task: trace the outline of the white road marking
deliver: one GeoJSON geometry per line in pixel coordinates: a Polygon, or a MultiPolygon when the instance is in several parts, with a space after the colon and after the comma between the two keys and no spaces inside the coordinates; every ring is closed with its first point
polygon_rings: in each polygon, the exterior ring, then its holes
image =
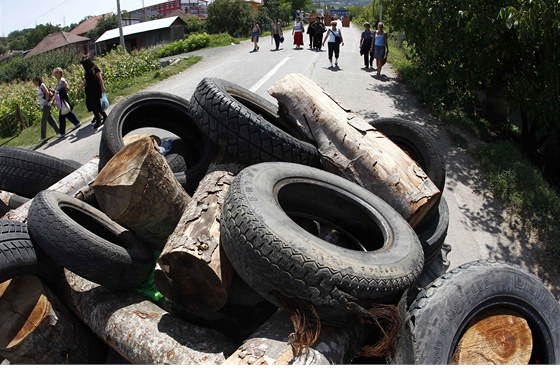
{"type": "Polygon", "coordinates": [[[255,84],[249,89],[251,92],[255,92],[258,89],[279,70],[281,66],[285,64],[290,58],[291,57],[286,57],[273,68],[265,75],[255,84]]]}

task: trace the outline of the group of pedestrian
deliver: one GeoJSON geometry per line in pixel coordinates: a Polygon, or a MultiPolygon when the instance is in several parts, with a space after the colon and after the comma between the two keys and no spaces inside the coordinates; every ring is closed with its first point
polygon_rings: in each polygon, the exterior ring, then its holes
{"type": "Polygon", "coordinates": [[[371,31],[369,22],[364,22],[364,30],[361,35],[360,44],[360,54],[363,55],[365,68],[373,68],[373,61],[375,58],[376,64],[376,75],[380,77],[382,67],[386,62],[389,51],[387,39],[387,35],[383,29],[384,26],[382,22],[378,22],[376,31],[371,31]]]}
{"type": "Polygon", "coordinates": [[[309,36],[309,48],[316,51],[321,51],[322,47],[322,43],[323,35],[327,30],[323,22],[323,18],[317,16],[314,21],[309,25],[307,32],[309,36]]]}
{"type": "MultiPolygon", "coordinates": [[[[46,142],[46,124],[48,123],[54,129],[57,138],[61,138],[65,136],[66,128],[66,119],[73,123],[75,128],[78,128],[81,124],[77,116],[73,111],[74,106],[70,100],[68,93],[70,91],[70,87],[63,75],[63,69],[58,67],[53,70],[53,76],[58,80],[54,89],[46,85],[40,76],[36,76],[32,81],[37,88],[37,101],[42,109],[40,142],[46,142]],[[57,124],[52,114],[52,107],[54,103],[59,110],[58,117],[59,124],[57,124]]],[[[94,117],[92,124],[93,128],[96,129],[104,124],[107,115],[101,105],[101,101],[102,95],[105,91],[105,87],[103,77],[100,69],[94,63],[89,55],[84,55],[80,61],[84,69],[84,79],[79,89],[85,89],[86,105],[88,111],[93,113],[94,117]]]]}

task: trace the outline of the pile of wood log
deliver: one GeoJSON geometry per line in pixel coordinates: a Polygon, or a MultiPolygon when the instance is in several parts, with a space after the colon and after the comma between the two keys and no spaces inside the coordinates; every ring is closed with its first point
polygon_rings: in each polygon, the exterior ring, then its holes
{"type": "MultiPolygon", "coordinates": [[[[345,325],[316,324],[317,334],[300,350],[293,347],[295,319],[300,314],[272,304],[245,283],[236,272],[221,246],[220,231],[221,214],[227,194],[237,174],[248,165],[222,146],[215,155],[193,195],[189,195],[175,177],[153,136],[137,135],[99,171],[96,157],[48,189],[67,194],[95,206],[117,223],[131,231],[154,255],[153,275],[147,277],[142,290],[115,291],[81,277],[80,273],[64,269],[48,281],[36,276],[16,276],[0,284],[0,356],[15,364],[105,363],[110,348],[121,356],[124,362],[138,364],[348,364],[359,355],[364,362],[364,346],[380,333],[371,335],[371,327],[356,322],[345,325]]],[[[441,191],[430,180],[416,162],[396,145],[310,80],[300,75],[290,74],[270,88],[269,93],[278,100],[280,112],[298,123],[299,129],[317,146],[322,169],[343,177],[379,195],[413,226],[419,224],[439,200],[441,191]]],[[[4,213],[3,219],[27,222],[31,200],[4,213]]],[[[10,205],[7,194],[0,191],[5,209],[10,205]]],[[[392,303],[406,306],[406,295],[392,303]]],[[[466,347],[474,340],[469,338],[461,340],[461,346],[466,347]]],[[[452,360],[460,363],[463,356],[458,353],[452,360]]],[[[385,362],[385,358],[375,358],[374,363],[385,362]]]]}

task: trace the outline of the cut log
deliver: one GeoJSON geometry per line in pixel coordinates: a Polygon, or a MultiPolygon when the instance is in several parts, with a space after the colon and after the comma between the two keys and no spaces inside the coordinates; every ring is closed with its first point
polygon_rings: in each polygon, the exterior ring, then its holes
{"type": "Polygon", "coordinates": [[[65,277],[62,281],[61,290],[68,305],[97,335],[122,356],[133,364],[220,364],[235,350],[235,346],[219,332],[190,324],[174,316],[135,292],[129,291],[114,292],[104,288],[66,270],[65,277]]]}
{"type": "Polygon", "coordinates": [[[8,210],[6,212],[10,210],[15,209],[27,202],[29,199],[10,192],[0,190],[0,203],[4,205],[8,210]]]}
{"type": "Polygon", "coordinates": [[[513,311],[502,309],[495,309],[474,318],[468,326],[466,331],[459,341],[452,359],[452,364],[467,365],[525,365],[529,363],[533,347],[532,333],[526,320],[513,311]]]}
{"type": "Polygon", "coordinates": [[[219,243],[220,216],[225,196],[235,176],[241,169],[241,165],[224,160],[224,155],[222,150],[211,165],[205,176],[201,181],[182,217],[177,226],[169,238],[158,260],[159,268],[155,272],[155,285],[167,298],[188,311],[197,312],[210,312],[216,311],[223,307],[227,301],[233,270],[219,243]]]}
{"type": "Polygon", "coordinates": [[[317,144],[321,159],[322,167],[326,170],[346,178],[369,190],[383,199],[399,212],[412,226],[416,225],[436,202],[440,192],[424,172],[409,156],[387,137],[368,124],[367,121],[338,102],[328,93],[308,78],[300,74],[291,73],[268,89],[269,93],[278,100],[280,111],[291,116],[300,122],[302,127],[317,144]]]}
{"type": "Polygon", "coordinates": [[[287,314],[283,310],[279,310],[253,334],[225,361],[223,365],[286,365],[290,364],[297,365],[321,365],[349,363],[360,350],[364,339],[363,325],[350,325],[344,328],[323,327],[317,343],[304,351],[300,356],[295,357],[291,346],[288,341],[290,335],[293,331],[293,326],[287,314]]]}
{"type": "Polygon", "coordinates": [[[0,311],[2,320],[0,322],[0,355],[8,360],[13,364],[70,364],[103,363],[108,348],[71,312],[66,308],[38,278],[31,276],[20,276],[10,280],[0,283],[0,311]]]}
{"type": "Polygon", "coordinates": [[[166,161],[157,148],[155,141],[149,137],[143,136],[127,145],[114,156],[105,166],[92,184],[96,198],[101,208],[111,219],[133,231],[140,239],[149,244],[155,249],[162,250],[168,237],[174,230],[190,199],[188,195],[173,174],[166,161]]]}
{"type": "MultiPolygon", "coordinates": [[[[94,158],[67,176],[51,186],[48,189],[75,196],[81,190],[87,188],[97,175],[98,171],[98,164],[99,160],[98,157],[94,157],[94,158]]],[[[16,209],[10,211],[2,217],[4,219],[17,220],[22,222],[26,222],[28,213],[32,200],[30,200],[16,209]]]]}

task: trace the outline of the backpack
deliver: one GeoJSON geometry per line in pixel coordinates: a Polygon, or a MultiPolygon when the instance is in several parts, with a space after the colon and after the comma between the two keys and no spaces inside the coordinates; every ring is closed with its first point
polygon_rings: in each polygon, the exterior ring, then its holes
{"type": "MultiPolygon", "coordinates": [[[[45,100],[48,102],[52,100],[56,93],[54,89],[53,89],[48,85],[44,83],[43,83],[47,89],[48,93],[49,91],[49,96],[44,96],[45,100]]],[[[43,90],[41,89],[41,92],[42,90],[44,95],[45,95],[43,90]]]]}

